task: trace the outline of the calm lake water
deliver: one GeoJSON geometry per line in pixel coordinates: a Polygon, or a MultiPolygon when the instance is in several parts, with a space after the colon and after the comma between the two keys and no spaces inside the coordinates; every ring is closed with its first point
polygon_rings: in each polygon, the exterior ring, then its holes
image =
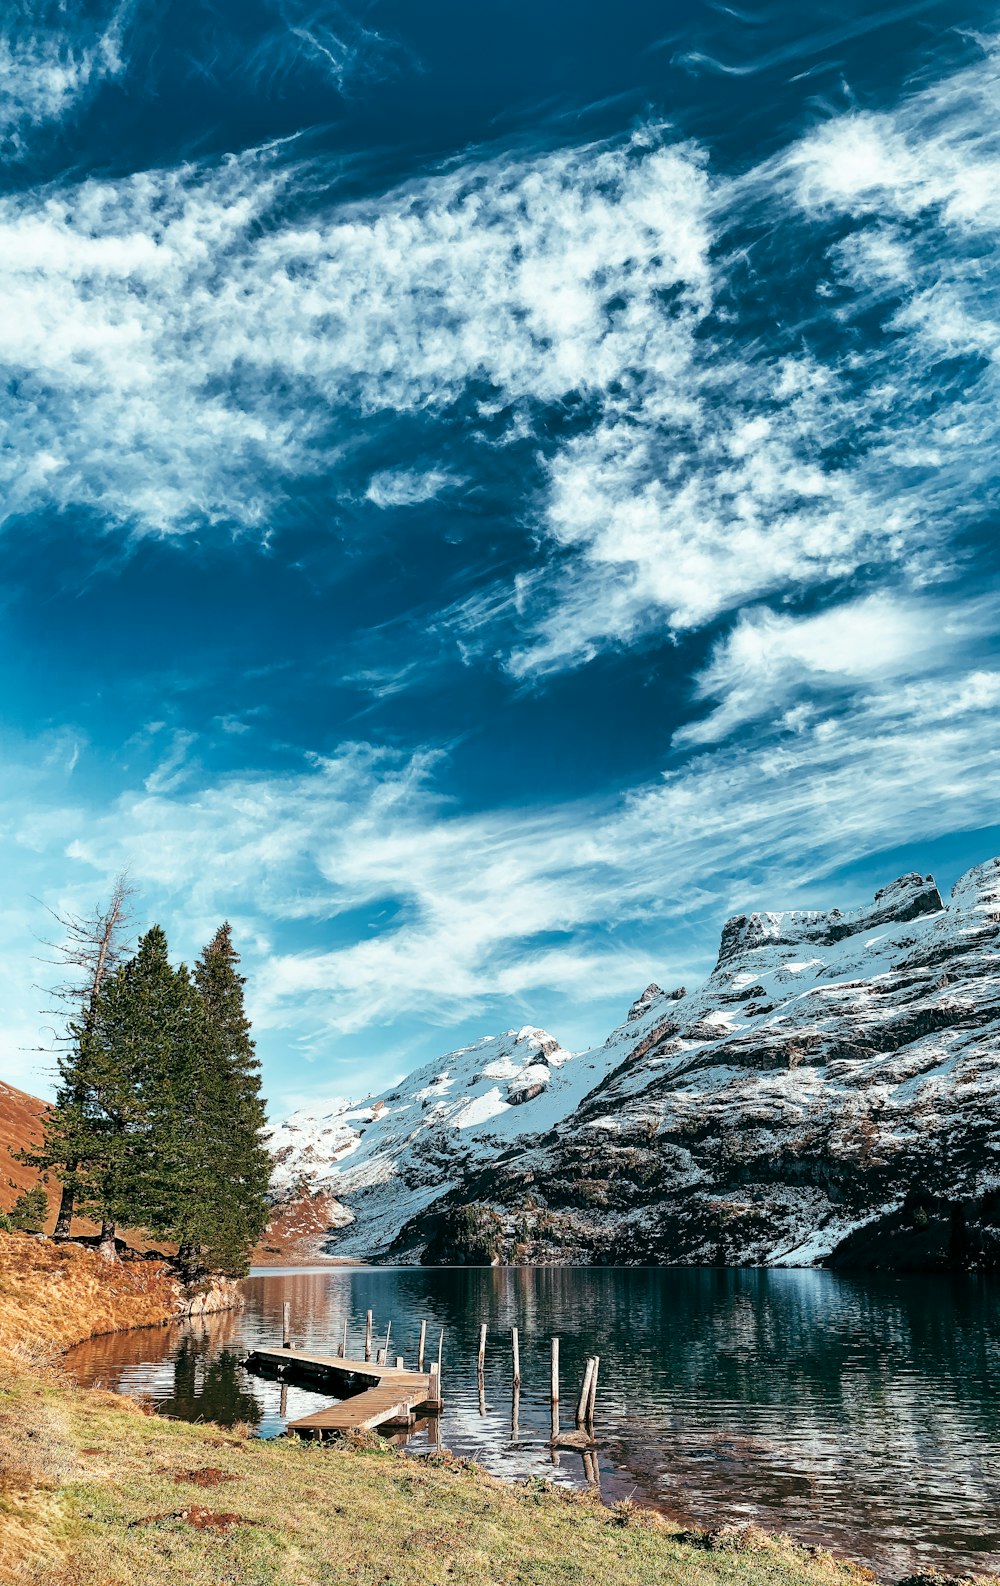
{"type": "MultiPolygon", "coordinates": [[[[80,1380],[153,1396],[165,1413],[191,1419],[251,1422],[264,1437],[331,1399],[305,1388],[254,1377],[241,1364],[250,1347],[280,1342],[282,1300],[291,1300],[294,1342],[334,1352],[346,1316],[350,1324],[349,1350],[360,1350],[365,1310],[374,1310],[376,1333],[392,1320],[391,1352],[414,1362],[421,1317],[433,1342],[445,1331],[443,1443],[502,1476],[540,1475],[584,1485],[582,1456],[563,1450],[555,1467],[548,1446],[549,1339],[561,1337],[563,1425],[571,1424],[585,1356],[601,1354],[597,1420],[601,1490],[609,1501],[628,1494],[702,1526],[751,1520],[872,1565],[890,1579],[921,1564],[988,1572],[1000,1565],[1000,1286],[988,1279],[847,1277],[819,1271],[611,1269],[336,1269],[256,1273],[246,1282],[247,1309],[198,1323],[96,1339],[72,1352],[67,1361],[80,1380]],[[522,1387],[516,1435],[512,1428],[510,1327],[520,1327],[522,1387]],[[480,1322],[488,1323],[485,1409],[480,1404],[475,1371],[480,1322]]],[[[430,1448],[434,1430],[424,1425],[408,1445],[416,1452],[430,1448]]]]}

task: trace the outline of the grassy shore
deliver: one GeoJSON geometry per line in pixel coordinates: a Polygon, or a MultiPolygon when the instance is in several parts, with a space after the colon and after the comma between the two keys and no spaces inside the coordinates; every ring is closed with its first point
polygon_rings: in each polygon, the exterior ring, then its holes
{"type": "Polygon", "coordinates": [[[120,1396],[76,1387],[60,1371],[52,1352],[81,1337],[84,1314],[119,1325],[154,1319],[155,1306],[167,1304],[164,1280],[149,1274],[150,1293],[139,1293],[135,1271],[100,1272],[90,1252],[70,1252],[0,1236],[0,1580],[26,1586],[326,1586],[644,1586],[859,1586],[872,1575],[752,1530],[711,1539],[687,1535],[654,1514],[625,1505],[611,1511],[592,1498],[534,1483],[517,1487],[492,1479],[475,1466],[443,1455],[417,1462],[375,1439],[330,1449],[284,1440],[263,1443],[222,1428],[169,1421],[120,1396]]]}

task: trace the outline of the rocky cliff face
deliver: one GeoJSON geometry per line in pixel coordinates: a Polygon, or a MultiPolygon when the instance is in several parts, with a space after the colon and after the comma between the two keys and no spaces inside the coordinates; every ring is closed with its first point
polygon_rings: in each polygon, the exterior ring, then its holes
{"type": "Polygon", "coordinates": [[[386,1254],[398,1259],[952,1266],[1000,1266],[1000,859],[963,876],[946,907],[932,879],[910,874],[878,892],[870,906],[851,912],[754,914],[725,924],[717,967],[698,991],[647,989],[603,1047],[578,1057],[543,1055],[541,1031],[484,1044],[487,1062],[511,1066],[459,1095],[474,1048],[443,1061],[441,1076],[418,1075],[403,1088],[410,1100],[384,1098],[380,1133],[359,1130],[356,1168],[335,1162],[339,1193],[355,1218],[343,1253],[386,1254]],[[536,1064],[550,1074],[533,1101],[514,1104],[533,1087],[536,1064]],[[435,1107],[430,1120],[413,1110],[435,1107]]]}

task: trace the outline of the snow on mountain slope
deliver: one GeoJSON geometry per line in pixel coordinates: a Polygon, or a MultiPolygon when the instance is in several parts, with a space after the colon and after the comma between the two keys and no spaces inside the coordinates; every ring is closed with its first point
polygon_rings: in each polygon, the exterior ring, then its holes
{"type": "Polygon", "coordinates": [[[608,1074],[561,1127],[508,1162],[482,1170],[432,1210],[423,1230],[404,1229],[403,1247],[428,1236],[435,1259],[451,1260],[468,1240],[470,1202],[481,1217],[477,1247],[507,1260],[514,1250],[533,1260],[804,1264],[832,1258],[855,1264],[997,1265],[1000,1258],[1000,861],[994,859],[961,878],[946,909],[932,879],[910,874],[882,890],[860,911],[742,915],[725,925],[717,966],[696,992],[649,987],[597,1057],[608,1074]],[[449,1232],[461,1207],[460,1240],[449,1232]]]}
{"type": "Polygon", "coordinates": [[[392,1089],[356,1104],[345,1101],[320,1118],[302,1111],[270,1129],[267,1143],[276,1161],[271,1188],[278,1205],[300,1194],[322,1192],[336,1199],[339,1231],[328,1247],[339,1256],[368,1257],[384,1251],[402,1227],[465,1177],[528,1138],[554,1129],[607,1072],[601,1052],[574,1058],[543,1030],[527,1027],[485,1039],[450,1053],[423,1068],[392,1089]]]}
{"type": "Polygon", "coordinates": [[[276,1196],[287,1199],[299,1186],[337,1198],[336,1221],[346,1224],[327,1246],[337,1254],[401,1259],[803,1264],[826,1260],[863,1265],[1000,1266],[1000,859],[964,875],[946,907],[931,877],[905,875],[856,911],[759,913],[726,922],[716,968],[699,990],[647,988],[603,1046],[573,1058],[540,1029],[506,1033],[452,1053],[383,1095],[318,1118],[300,1114],[272,1131],[276,1196]]]}

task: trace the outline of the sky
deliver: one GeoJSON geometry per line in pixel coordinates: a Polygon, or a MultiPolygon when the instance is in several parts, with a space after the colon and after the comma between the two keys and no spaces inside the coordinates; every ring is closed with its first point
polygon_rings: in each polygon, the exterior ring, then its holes
{"type": "Polygon", "coordinates": [[[852,906],[904,871],[933,872],[943,886],[1000,849],[997,475],[1000,420],[1000,18],[988,4],[651,0],[407,0],[337,5],[324,0],[11,0],[0,19],[0,757],[0,1072],[38,1095],[52,1092],[44,987],[51,910],[88,912],[128,866],[138,929],[159,922],[187,962],[226,917],[240,949],[272,1116],[370,1090],[479,1035],[535,1023],[575,1050],[601,1042],[647,983],[694,984],[712,968],[724,919],[755,908],[852,906]]]}

